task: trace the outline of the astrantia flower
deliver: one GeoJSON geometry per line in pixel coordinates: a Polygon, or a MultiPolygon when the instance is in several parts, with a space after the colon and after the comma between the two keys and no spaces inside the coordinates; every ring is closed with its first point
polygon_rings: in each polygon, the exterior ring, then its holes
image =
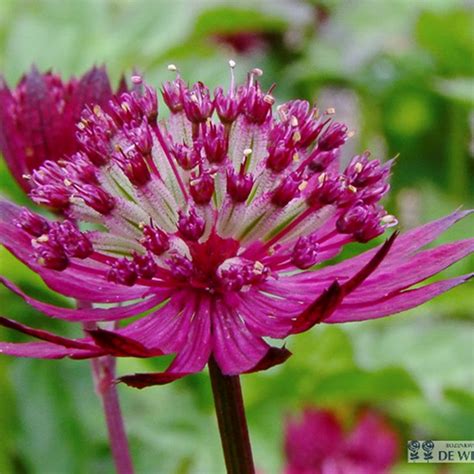
{"type": "Polygon", "coordinates": [[[396,432],[381,415],[372,411],[366,411],[359,418],[350,433],[345,433],[338,419],[332,411],[309,408],[303,412],[300,420],[293,418],[288,419],[286,426],[285,441],[286,466],[284,472],[290,474],[386,474],[394,464],[397,458],[399,447],[399,440],[396,432]]]}
{"type": "Polygon", "coordinates": [[[110,308],[62,309],[34,300],[7,281],[3,282],[37,309],[50,316],[73,321],[120,321],[136,315],[143,315],[115,330],[98,329],[81,339],[67,339],[5,319],[1,323],[36,337],[44,342],[18,344],[1,343],[0,350],[6,354],[48,358],[85,358],[103,355],[149,357],[164,353],[177,354],[166,373],[125,376],[124,381],[135,386],[164,383],[202,369],[212,355],[223,374],[231,375],[262,369],[283,361],[290,353],[284,348],[272,348],[265,338],[281,338],[310,329],[316,324],[355,321],[386,316],[414,307],[465,281],[470,275],[411,288],[473,251],[473,239],[447,244],[431,250],[419,250],[466,213],[458,212],[400,236],[395,233],[382,246],[340,263],[322,268],[320,264],[337,255],[348,242],[368,242],[396,223],[379,202],[389,189],[390,162],[383,164],[364,153],[354,157],[346,168],[339,165],[339,150],[349,136],[347,128],[332,119],[332,111],[321,112],[300,99],[274,107],[275,98],[256,81],[262,71],[253,69],[244,85],[235,86],[233,80],[227,93],[219,87],[213,95],[202,82],[189,86],[179,77],[163,85],[162,96],[171,113],[168,119],[158,122],[157,92],[134,77],[138,89],[110,101],[107,111],[97,105],[89,107],[79,123],[77,137],[81,150],[58,161],[49,160],[31,173],[31,197],[37,203],[61,211],[62,220],[53,222],[4,201],[1,205],[0,237],[3,244],[59,293],[95,304],[108,303],[110,308]]]}
{"type": "Polygon", "coordinates": [[[112,96],[112,90],[105,69],[94,67],[79,79],[73,78],[64,83],[59,76],[50,72],[42,74],[34,66],[30,72],[22,77],[15,89],[10,90],[4,80],[0,77],[0,149],[12,174],[25,191],[32,189],[26,177],[46,160],[58,161],[65,154],[74,152],[77,148],[75,137],[76,125],[85,106],[89,104],[98,104],[104,107],[112,96]]]}

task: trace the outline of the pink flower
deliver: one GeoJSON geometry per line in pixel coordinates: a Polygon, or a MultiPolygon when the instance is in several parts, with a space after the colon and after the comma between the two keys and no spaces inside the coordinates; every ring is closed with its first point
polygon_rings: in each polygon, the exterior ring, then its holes
{"type": "Polygon", "coordinates": [[[294,419],[288,419],[286,424],[285,443],[286,463],[284,474],[387,474],[397,460],[399,447],[399,440],[396,432],[377,412],[367,411],[361,415],[350,433],[344,433],[342,426],[333,412],[308,408],[303,413],[300,420],[294,419]]]}
{"type": "Polygon", "coordinates": [[[0,78],[0,149],[12,174],[25,191],[29,191],[31,187],[27,177],[46,160],[58,161],[65,154],[72,153],[78,149],[75,137],[76,123],[80,118],[82,111],[87,104],[97,104],[104,106],[112,96],[112,90],[105,69],[94,67],[79,79],[74,78],[64,83],[59,76],[50,72],[42,74],[33,66],[31,71],[23,76],[14,90],[10,90],[2,78],[0,78]]]}
{"type": "Polygon", "coordinates": [[[3,278],[2,282],[36,308],[50,316],[71,321],[121,321],[136,315],[143,315],[115,330],[98,329],[81,339],[67,339],[2,318],[2,324],[39,338],[42,342],[17,344],[0,343],[0,351],[10,355],[50,358],[85,358],[103,355],[148,357],[171,352],[177,356],[165,373],[132,375],[122,379],[137,387],[166,382],[202,370],[212,355],[224,374],[230,375],[264,369],[283,361],[291,354],[284,348],[271,347],[265,338],[283,339],[322,323],[336,323],[384,317],[416,306],[471,278],[471,274],[422,286],[417,285],[473,251],[474,238],[424,250],[420,250],[468,212],[458,212],[397,237],[396,232],[382,245],[341,263],[320,267],[351,242],[368,242],[396,223],[379,202],[387,192],[391,162],[382,164],[365,153],[355,157],[345,169],[338,164],[339,150],[349,136],[346,127],[332,119],[331,111],[321,112],[299,99],[274,108],[275,98],[256,82],[261,70],[250,71],[246,84],[235,87],[233,78],[227,93],[220,88],[213,95],[202,82],[188,87],[180,77],[163,85],[163,97],[171,112],[168,119],[158,122],[157,92],[134,77],[138,89],[111,100],[106,111],[98,105],[87,109],[77,127],[80,150],[58,161],[48,160],[30,174],[31,199],[61,212],[62,218],[55,223],[4,201],[0,205],[0,240],[12,253],[39,274],[50,287],[66,296],[96,304],[107,303],[109,308],[75,309],[59,308],[33,299],[3,278]]]}

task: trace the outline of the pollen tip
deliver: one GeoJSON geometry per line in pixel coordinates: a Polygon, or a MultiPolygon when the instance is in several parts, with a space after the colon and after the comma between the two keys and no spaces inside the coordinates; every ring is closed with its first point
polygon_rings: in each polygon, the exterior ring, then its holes
{"type": "Polygon", "coordinates": [[[245,157],[250,156],[252,154],[253,150],[251,148],[247,148],[243,150],[243,153],[245,157]]]}
{"type": "Polygon", "coordinates": [[[327,108],[325,112],[327,115],[331,115],[335,114],[336,111],[334,107],[329,107],[331,108],[327,108]]]}
{"type": "Polygon", "coordinates": [[[307,187],[308,183],[308,181],[304,180],[306,181],[302,181],[300,185],[298,187],[299,190],[302,191],[307,187]]]}
{"type": "Polygon", "coordinates": [[[263,70],[259,68],[255,68],[251,70],[251,74],[255,75],[255,76],[259,77],[263,75],[263,70]]]}
{"type": "Polygon", "coordinates": [[[143,79],[142,76],[136,74],[131,76],[131,80],[133,84],[139,85],[143,83],[143,79]]]}
{"type": "Polygon", "coordinates": [[[168,71],[173,72],[177,72],[178,69],[177,68],[175,64],[169,64],[167,67],[168,71]]]}
{"type": "Polygon", "coordinates": [[[230,59],[228,62],[228,63],[230,67],[230,68],[234,69],[236,66],[236,62],[234,60],[230,59]]]}

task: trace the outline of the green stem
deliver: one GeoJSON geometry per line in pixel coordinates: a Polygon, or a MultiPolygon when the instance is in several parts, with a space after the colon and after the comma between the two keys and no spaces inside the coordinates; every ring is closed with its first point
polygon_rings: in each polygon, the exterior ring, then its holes
{"type": "Polygon", "coordinates": [[[212,356],[209,362],[209,368],[210,376],[221,440],[227,471],[228,474],[255,474],[250,441],[245,413],[239,376],[227,376],[223,374],[212,356]]]}

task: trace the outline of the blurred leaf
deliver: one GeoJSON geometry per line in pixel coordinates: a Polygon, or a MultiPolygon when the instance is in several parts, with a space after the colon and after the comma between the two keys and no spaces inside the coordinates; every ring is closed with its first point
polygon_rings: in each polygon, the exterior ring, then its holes
{"type": "Polygon", "coordinates": [[[467,9],[461,9],[448,12],[424,12],[420,17],[416,29],[416,35],[419,43],[431,53],[439,63],[441,69],[448,74],[468,76],[473,74],[474,70],[474,42],[472,36],[474,29],[474,11],[467,9]]]}
{"type": "Polygon", "coordinates": [[[390,400],[405,396],[410,394],[417,393],[418,389],[414,380],[407,372],[400,368],[387,368],[373,372],[369,372],[358,369],[353,369],[330,375],[325,377],[316,384],[314,388],[314,393],[315,401],[322,404],[337,404],[343,402],[373,402],[382,401],[386,403],[390,400]]]}
{"type": "Polygon", "coordinates": [[[468,106],[474,106],[474,78],[458,78],[446,80],[440,79],[434,84],[437,91],[446,97],[454,100],[468,106]]]}
{"type": "Polygon", "coordinates": [[[250,9],[227,6],[220,6],[203,11],[197,19],[195,25],[195,34],[198,36],[204,36],[219,33],[250,32],[283,32],[288,23],[281,17],[274,16],[268,11],[265,13],[257,9],[250,9]]]}

